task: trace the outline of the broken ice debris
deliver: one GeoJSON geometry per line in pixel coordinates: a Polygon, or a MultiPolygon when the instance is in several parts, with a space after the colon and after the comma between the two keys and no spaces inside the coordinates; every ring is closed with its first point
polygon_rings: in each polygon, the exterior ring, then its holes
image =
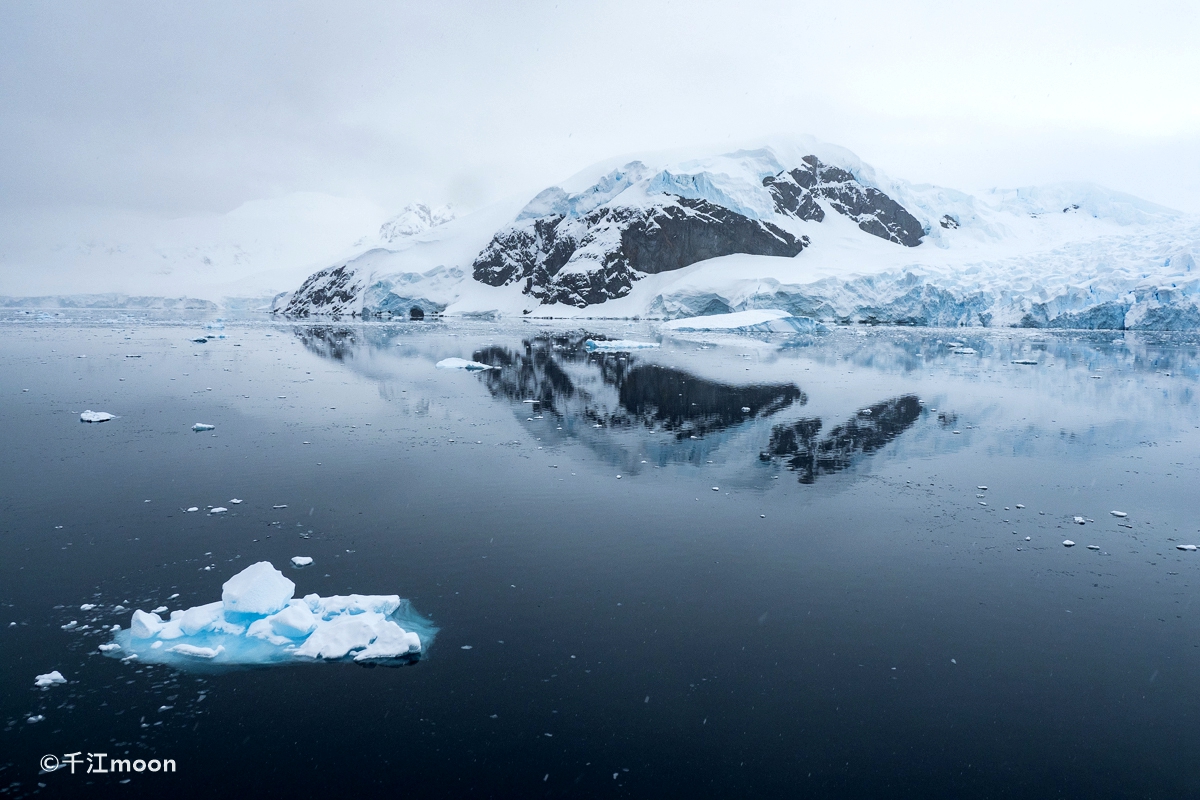
{"type": "Polygon", "coordinates": [[[1039,363],[1035,360],[1023,359],[1011,360],[1011,363],[1015,365],[1036,365],[1039,363]]]}
{"type": "Polygon", "coordinates": [[[191,428],[194,432],[198,432],[214,430],[216,426],[211,424],[201,423],[195,423],[191,428]]]}
{"type": "Polygon", "coordinates": [[[232,504],[240,504],[244,501],[243,500],[234,498],[236,499],[231,499],[229,502],[232,504]]]}
{"type": "Polygon", "coordinates": [[[115,419],[115,415],[107,412],[98,412],[90,410],[85,410],[80,416],[81,422],[93,423],[97,423],[109,421],[115,419]]]}
{"type": "Polygon", "coordinates": [[[1129,515],[1125,512],[1113,510],[1109,513],[1113,516],[1119,518],[1125,518],[1129,515]]]}
{"type": "Polygon", "coordinates": [[[251,565],[225,583],[220,601],[171,613],[169,620],[141,610],[134,611],[129,629],[116,632],[113,643],[140,660],[186,668],[200,664],[264,664],[295,663],[305,660],[353,660],[359,662],[410,662],[418,660],[431,644],[438,629],[412,609],[408,601],[394,595],[357,595],[321,597],[313,593],[301,599],[293,598],[295,584],[266,561],[251,565]]]}
{"type": "Polygon", "coordinates": [[[1100,550],[1100,547],[1096,545],[1089,545],[1088,544],[1087,549],[1092,550],[1100,550]]]}
{"type": "Polygon", "coordinates": [[[59,671],[55,670],[49,673],[37,675],[35,679],[35,687],[48,687],[54,685],[67,683],[65,677],[59,671]]]}
{"type": "Polygon", "coordinates": [[[313,558],[306,556],[296,556],[291,558],[291,562],[294,566],[299,567],[307,566],[313,564],[313,558]]]}
{"type": "Polygon", "coordinates": [[[1086,518],[1079,516],[1073,516],[1073,520],[1076,524],[1083,525],[1086,523],[1086,518]]]}
{"type": "Polygon", "coordinates": [[[27,718],[27,723],[32,724],[41,722],[45,719],[44,715],[34,715],[27,718]]]}
{"type": "Polygon", "coordinates": [[[963,347],[952,350],[953,354],[967,355],[973,355],[977,352],[975,349],[968,347],[963,347]]]}
{"type": "Polygon", "coordinates": [[[809,333],[826,330],[825,326],[813,319],[805,317],[795,317],[785,311],[773,309],[758,309],[746,311],[700,316],[674,320],[662,324],[662,331],[670,333],[705,332],[754,333],[809,333]]]}
{"type": "Polygon", "coordinates": [[[186,509],[186,513],[198,512],[199,508],[194,506],[186,509]]]}
{"type": "Polygon", "coordinates": [[[1068,539],[1063,541],[1063,545],[1066,547],[1071,547],[1075,545],[1075,542],[1071,540],[1068,539]]]}
{"type": "Polygon", "coordinates": [[[1194,545],[1177,545],[1177,549],[1183,551],[1196,551],[1198,546],[1194,545]]]}
{"type": "Polygon", "coordinates": [[[112,652],[121,649],[120,645],[115,643],[108,643],[99,645],[98,650],[101,652],[112,652]]]}
{"type": "Polygon", "coordinates": [[[752,410],[751,409],[750,407],[742,407],[741,410],[742,413],[748,413],[752,410]]]}
{"type": "Polygon", "coordinates": [[[86,611],[93,610],[97,605],[90,603],[85,603],[80,606],[80,610],[86,611]]]}
{"type": "Polygon", "coordinates": [[[639,349],[659,348],[661,346],[657,343],[642,342],[633,340],[601,340],[587,339],[585,343],[586,349],[590,351],[625,351],[639,349]]]}
{"type": "Polygon", "coordinates": [[[493,369],[492,366],[478,362],[465,360],[465,359],[454,357],[437,362],[436,367],[442,369],[458,369],[470,371],[475,371],[493,369]]]}
{"type": "Polygon", "coordinates": [[[220,514],[225,513],[229,510],[225,507],[214,507],[208,512],[211,514],[220,514]]]}

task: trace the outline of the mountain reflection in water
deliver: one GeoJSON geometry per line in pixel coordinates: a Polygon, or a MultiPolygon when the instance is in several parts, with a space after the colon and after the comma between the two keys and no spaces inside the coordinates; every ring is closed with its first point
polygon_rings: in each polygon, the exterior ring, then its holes
{"type": "Polygon", "coordinates": [[[921,413],[921,403],[915,395],[906,395],[870,406],[817,439],[823,421],[815,418],[803,419],[789,425],[776,425],[772,431],[768,449],[759,455],[761,460],[770,461],[775,458],[787,458],[789,468],[798,472],[800,484],[813,484],[818,475],[835,473],[850,467],[858,456],[872,453],[892,441],[916,422],[921,413]]]}
{"type": "Polygon", "coordinates": [[[541,336],[524,342],[524,353],[495,346],[476,351],[473,359],[502,368],[484,373],[483,378],[492,395],[518,402],[534,401],[541,411],[560,416],[576,414],[592,424],[607,428],[645,428],[672,434],[678,440],[700,437],[728,429],[753,418],[769,416],[795,403],[806,404],[807,396],[793,383],[735,385],[702,378],[675,368],[640,362],[638,358],[624,353],[588,351],[584,345],[589,336],[541,336]]]}

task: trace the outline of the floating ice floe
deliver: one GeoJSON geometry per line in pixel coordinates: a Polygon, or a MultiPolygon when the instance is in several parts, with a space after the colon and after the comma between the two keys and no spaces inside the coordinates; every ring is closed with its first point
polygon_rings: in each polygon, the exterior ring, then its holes
{"type": "Polygon", "coordinates": [[[660,344],[647,342],[643,342],[632,340],[599,340],[587,339],[585,343],[586,349],[590,351],[626,351],[640,349],[660,348],[660,344]]]}
{"type": "Polygon", "coordinates": [[[244,501],[243,500],[234,498],[236,499],[231,499],[229,502],[232,504],[240,504],[244,501]]]}
{"type": "Polygon", "coordinates": [[[494,369],[495,367],[485,364],[460,358],[454,357],[442,360],[436,363],[436,367],[442,369],[458,369],[470,371],[474,371],[494,369]]]}
{"type": "Polygon", "coordinates": [[[964,355],[973,355],[978,353],[975,349],[968,347],[955,348],[952,352],[955,354],[964,355]]]}
{"type": "Polygon", "coordinates": [[[743,333],[807,333],[825,330],[825,326],[815,320],[805,317],[796,317],[785,311],[773,309],[757,309],[738,312],[677,319],[663,323],[662,328],[663,332],[720,332],[743,333]]]}
{"type": "Polygon", "coordinates": [[[1083,525],[1086,524],[1086,518],[1079,516],[1073,516],[1073,520],[1075,524],[1083,525]]]}
{"type": "Polygon", "coordinates": [[[38,723],[45,720],[44,715],[34,715],[27,718],[26,722],[30,724],[38,723]]]}
{"type": "Polygon", "coordinates": [[[209,514],[222,514],[227,512],[229,510],[225,507],[215,507],[209,510],[209,514]]]}
{"type": "Polygon", "coordinates": [[[102,644],[98,646],[98,650],[103,653],[113,652],[121,649],[120,645],[114,642],[110,643],[102,644]]]}
{"type": "Polygon", "coordinates": [[[1015,365],[1038,365],[1038,361],[1027,359],[1017,359],[1010,362],[1015,365]]]}
{"type": "Polygon", "coordinates": [[[216,426],[211,424],[201,423],[195,423],[191,428],[194,432],[198,432],[214,430],[216,426]]]}
{"type": "Polygon", "coordinates": [[[1063,545],[1066,547],[1073,547],[1075,544],[1075,542],[1071,540],[1068,539],[1063,541],[1063,545]]]}
{"type": "Polygon", "coordinates": [[[1087,549],[1092,550],[1100,550],[1100,547],[1097,545],[1089,545],[1088,544],[1087,549]]]}
{"type": "Polygon", "coordinates": [[[313,562],[313,558],[306,556],[296,556],[291,558],[291,562],[294,566],[299,567],[310,566],[313,562]]]}
{"type": "Polygon", "coordinates": [[[1198,546],[1194,545],[1177,545],[1177,549],[1183,551],[1196,551],[1198,546]]]}
{"type": "Polygon", "coordinates": [[[35,679],[35,687],[48,687],[54,685],[67,683],[65,677],[59,671],[55,670],[49,673],[37,675],[35,679]]]}
{"type": "Polygon", "coordinates": [[[96,604],[89,603],[85,603],[80,606],[80,610],[85,611],[93,610],[96,606],[96,604]]]}
{"type": "Polygon", "coordinates": [[[106,412],[98,412],[90,410],[86,410],[79,415],[82,422],[93,423],[97,423],[109,421],[116,418],[113,414],[106,412]]]}
{"type": "Polygon", "coordinates": [[[1113,510],[1109,513],[1113,516],[1119,518],[1125,518],[1129,515],[1125,512],[1113,510]]]}
{"type": "Polygon", "coordinates": [[[352,595],[322,597],[316,594],[294,599],[295,584],[265,560],[249,566],[223,584],[221,601],[172,612],[166,621],[156,613],[134,611],[129,629],[115,632],[114,641],[121,649],[103,651],[114,657],[137,658],[140,662],[163,663],[185,668],[206,664],[280,664],[320,660],[395,663],[411,663],[423,657],[438,629],[412,609],[410,603],[396,595],[352,595]]]}

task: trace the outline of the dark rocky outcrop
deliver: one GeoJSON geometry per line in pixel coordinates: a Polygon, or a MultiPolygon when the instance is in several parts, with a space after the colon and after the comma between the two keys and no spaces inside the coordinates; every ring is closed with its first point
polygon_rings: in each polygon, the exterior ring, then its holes
{"type": "Polygon", "coordinates": [[[822,221],[825,213],[816,200],[824,199],[837,211],[855,221],[864,232],[910,247],[919,245],[925,232],[920,222],[902,206],[883,192],[863,185],[848,171],[825,164],[810,154],[802,159],[804,165],[763,179],[763,184],[771,193],[778,212],[804,220],[822,221]]]}
{"type": "Polygon", "coordinates": [[[601,207],[579,218],[554,215],[519,222],[497,233],[473,264],[474,279],[498,287],[525,280],[524,292],[545,303],[561,303],[582,307],[627,295],[634,282],[645,275],[679,269],[704,260],[736,253],[793,257],[809,243],[772,224],[751,218],[708,201],[663,194],[663,203],[649,207],[601,207]]]}
{"type": "Polygon", "coordinates": [[[310,276],[295,293],[284,308],[282,313],[293,316],[307,316],[314,311],[334,315],[352,312],[356,306],[357,295],[362,290],[357,280],[356,270],[347,264],[321,270],[310,276]]]}

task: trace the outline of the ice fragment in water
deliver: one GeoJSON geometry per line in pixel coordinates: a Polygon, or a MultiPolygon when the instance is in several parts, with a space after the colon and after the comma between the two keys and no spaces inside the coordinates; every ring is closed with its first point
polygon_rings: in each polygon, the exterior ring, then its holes
{"type": "Polygon", "coordinates": [[[68,682],[59,671],[55,670],[48,673],[37,675],[35,679],[35,687],[47,687],[58,684],[64,684],[68,682]]]}
{"type": "Polygon", "coordinates": [[[1076,524],[1083,525],[1087,522],[1084,517],[1078,516],[1073,516],[1073,520],[1076,524]]]}
{"type": "Polygon", "coordinates": [[[1092,550],[1100,550],[1100,547],[1096,545],[1089,545],[1088,544],[1087,549],[1092,550]]]}
{"type": "Polygon", "coordinates": [[[1068,539],[1063,541],[1063,545],[1066,547],[1071,547],[1075,545],[1075,542],[1071,540],[1068,539]]]}
{"type": "Polygon", "coordinates": [[[465,359],[454,357],[437,362],[436,367],[442,369],[458,369],[470,371],[475,371],[493,369],[492,366],[478,362],[465,360],[465,359]]]}
{"type": "Polygon", "coordinates": [[[1194,545],[1177,545],[1177,549],[1183,551],[1196,551],[1198,546],[1194,545]]]}
{"type": "Polygon", "coordinates": [[[1109,513],[1113,516],[1119,518],[1125,518],[1129,515],[1125,512],[1113,510],[1109,513]]]}
{"type": "Polygon", "coordinates": [[[27,723],[32,724],[41,722],[45,719],[44,715],[34,715],[27,718],[27,723]]]}
{"type": "Polygon", "coordinates": [[[294,594],[295,584],[287,578],[269,562],[263,561],[251,565],[223,584],[222,597],[225,611],[265,616],[281,611],[294,594]]]}
{"type": "Polygon", "coordinates": [[[307,566],[313,564],[313,558],[305,556],[296,556],[291,558],[291,562],[294,566],[299,567],[307,566]]]}
{"type": "Polygon", "coordinates": [[[101,651],[115,656],[118,649],[133,651],[124,660],[141,657],[140,661],[195,668],[198,664],[262,664],[295,663],[302,660],[413,661],[420,658],[438,630],[412,610],[408,602],[395,595],[354,595],[322,597],[313,593],[301,599],[291,598],[295,586],[268,562],[258,562],[225,583],[225,600],[174,612],[165,623],[157,614],[135,611],[130,630],[115,632],[115,641],[101,651]]]}
{"type": "Polygon", "coordinates": [[[232,504],[240,504],[244,501],[243,500],[234,498],[236,499],[231,499],[229,502],[232,504]]]}
{"type": "Polygon", "coordinates": [[[115,419],[115,415],[107,412],[98,412],[90,410],[85,410],[80,416],[81,422],[93,423],[97,423],[109,421],[115,419]]]}
{"type": "Polygon", "coordinates": [[[229,510],[224,507],[214,507],[208,512],[211,514],[220,514],[225,513],[229,510]]]}
{"type": "Polygon", "coordinates": [[[211,424],[201,423],[196,423],[192,426],[191,431],[198,432],[214,430],[216,426],[211,424]]]}
{"type": "Polygon", "coordinates": [[[1039,363],[1035,360],[1021,359],[1016,360],[1012,360],[1011,363],[1017,365],[1036,365],[1039,363]]]}
{"type": "Polygon", "coordinates": [[[97,607],[95,604],[85,603],[80,606],[80,610],[87,611],[92,610],[97,607]]]}
{"type": "Polygon", "coordinates": [[[121,645],[114,643],[108,643],[99,645],[98,650],[105,653],[115,651],[121,649],[121,645]]]}
{"type": "Polygon", "coordinates": [[[630,340],[608,340],[610,341],[587,339],[585,342],[586,349],[590,351],[626,351],[638,349],[647,349],[660,347],[659,343],[653,343],[630,340]]]}
{"type": "Polygon", "coordinates": [[[194,506],[186,509],[186,513],[198,512],[199,508],[194,506]]]}

